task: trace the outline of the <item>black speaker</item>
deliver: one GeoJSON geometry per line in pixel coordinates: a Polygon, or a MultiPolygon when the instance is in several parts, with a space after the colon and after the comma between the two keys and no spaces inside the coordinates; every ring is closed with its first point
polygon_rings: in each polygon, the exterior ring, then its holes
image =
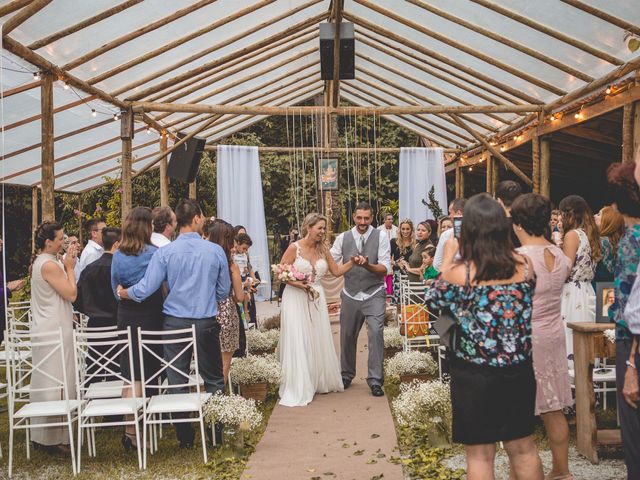
{"type": "MultiPolygon", "coordinates": [[[[196,178],[202,154],[204,150],[206,139],[194,136],[171,152],[169,164],[167,170],[168,177],[188,183],[193,182],[196,178]]],[[[183,133],[178,133],[177,137],[179,141],[187,135],[183,133]]]]}
{"type": "MultiPolygon", "coordinates": [[[[344,80],[355,79],[355,52],[354,23],[342,22],[340,25],[340,54],[339,79],[344,80]]],[[[321,76],[322,80],[333,80],[334,56],[334,44],[335,28],[333,23],[320,23],[320,44],[321,66],[321,76]]]]}

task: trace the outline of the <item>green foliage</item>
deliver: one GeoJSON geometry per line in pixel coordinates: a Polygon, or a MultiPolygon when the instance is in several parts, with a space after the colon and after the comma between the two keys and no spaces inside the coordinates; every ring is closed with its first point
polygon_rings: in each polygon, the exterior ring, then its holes
{"type": "Polygon", "coordinates": [[[428,193],[428,199],[427,206],[434,216],[435,219],[439,219],[444,213],[438,201],[435,197],[435,185],[433,185],[428,193]]]}
{"type": "Polygon", "coordinates": [[[388,199],[381,204],[380,211],[380,216],[383,217],[389,214],[393,215],[397,220],[399,213],[399,199],[388,199]]]}

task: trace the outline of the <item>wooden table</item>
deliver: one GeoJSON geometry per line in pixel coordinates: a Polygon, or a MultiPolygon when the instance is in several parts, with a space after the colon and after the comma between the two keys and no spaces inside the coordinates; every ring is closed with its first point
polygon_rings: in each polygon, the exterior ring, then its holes
{"type": "Polygon", "coordinates": [[[595,411],[595,398],[592,378],[595,358],[609,356],[605,350],[605,341],[602,332],[616,327],[613,323],[597,323],[569,322],[567,326],[573,330],[576,408],[577,450],[594,464],[599,462],[597,451],[597,445],[612,445],[621,444],[620,429],[597,430],[595,411]]]}

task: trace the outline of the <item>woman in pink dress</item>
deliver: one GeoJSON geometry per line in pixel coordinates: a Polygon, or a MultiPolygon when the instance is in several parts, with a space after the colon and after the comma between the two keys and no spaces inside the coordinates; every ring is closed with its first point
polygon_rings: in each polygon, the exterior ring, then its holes
{"type": "Polygon", "coordinates": [[[532,260],[537,278],[533,304],[532,329],[532,346],[533,364],[537,387],[535,414],[540,415],[544,423],[552,453],[553,463],[552,470],[545,478],[549,480],[568,480],[573,478],[569,471],[568,454],[569,428],[562,409],[573,404],[569,379],[564,326],[561,314],[561,296],[564,284],[571,270],[571,263],[562,250],[548,240],[549,220],[551,213],[551,205],[547,198],[537,194],[530,193],[517,197],[512,206],[511,213],[515,232],[522,245],[517,251],[532,260]]]}

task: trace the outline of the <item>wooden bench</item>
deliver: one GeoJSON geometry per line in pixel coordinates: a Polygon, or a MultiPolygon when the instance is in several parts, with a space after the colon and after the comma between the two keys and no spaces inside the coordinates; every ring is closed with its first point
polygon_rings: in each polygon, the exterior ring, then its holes
{"type": "Polygon", "coordinates": [[[607,342],[602,332],[615,327],[613,323],[593,323],[569,322],[567,326],[573,330],[576,408],[577,450],[594,464],[599,462],[597,451],[597,445],[614,445],[621,444],[620,429],[597,430],[595,408],[595,398],[592,378],[595,358],[608,358],[615,357],[615,345],[607,342]]]}

